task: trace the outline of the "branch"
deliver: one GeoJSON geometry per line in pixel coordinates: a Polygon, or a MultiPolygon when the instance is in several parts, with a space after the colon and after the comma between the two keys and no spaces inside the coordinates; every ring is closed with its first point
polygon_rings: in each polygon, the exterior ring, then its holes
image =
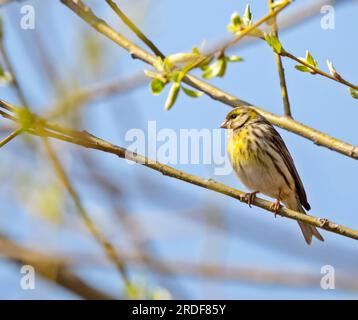
{"type": "Polygon", "coordinates": [[[0,142],[0,148],[2,147],[16,137],[23,132],[23,129],[22,128],[18,128],[2,140],[0,142]]]}
{"type": "Polygon", "coordinates": [[[94,86],[76,91],[66,97],[64,97],[62,101],[58,102],[55,106],[45,108],[50,110],[45,118],[49,119],[53,119],[60,116],[64,114],[68,111],[80,108],[81,106],[94,100],[97,100],[110,95],[117,94],[125,92],[129,92],[142,85],[148,83],[148,78],[141,72],[137,72],[130,75],[108,83],[94,86]]]}
{"type": "Polygon", "coordinates": [[[21,246],[15,243],[4,236],[0,234],[0,253],[20,265],[32,265],[38,274],[42,277],[63,287],[73,293],[76,294],[84,299],[95,300],[113,300],[114,298],[92,287],[78,277],[70,271],[65,260],[51,257],[30,249],[21,246]],[[51,270],[56,270],[55,278],[52,272],[48,272],[51,270]]]}
{"type": "Polygon", "coordinates": [[[106,239],[100,231],[95,225],[92,221],[86,210],[82,204],[79,196],[76,191],[73,187],[57,155],[53,149],[47,138],[43,138],[43,142],[48,155],[59,178],[71,196],[74,201],[76,208],[76,210],[80,215],[86,226],[92,235],[100,245],[108,258],[115,266],[126,284],[130,283],[123,263],[112,244],[106,239]]]}
{"type": "MultiPolygon", "coordinates": [[[[154,160],[103,140],[85,131],[78,131],[63,127],[57,124],[48,122],[43,119],[32,114],[31,116],[34,120],[26,132],[42,137],[49,137],[68,142],[88,148],[99,150],[119,156],[120,158],[127,159],[162,173],[163,175],[187,182],[231,197],[245,203],[248,201],[245,193],[236,189],[230,187],[211,179],[203,179],[194,175],[178,170],[154,160]]],[[[294,220],[303,222],[321,228],[325,230],[358,240],[358,231],[338,224],[330,221],[328,219],[316,217],[298,212],[285,208],[280,208],[278,212],[280,215],[294,220]]],[[[257,197],[252,204],[265,210],[272,212],[273,203],[257,197]]],[[[0,105],[7,110],[12,110],[16,111],[16,108],[8,103],[0,100],[0,105]]],[[[2,111],[1,115],[7,114],[6,118],[16,121],[18,120],[7,113],[2,111]]]]}
{"type": "MultiPolygon", "coordinates": [[[[325,147],[352,158],[358,159],[358,147],[352,145],[344,142],[286,117],[279,116],[264,110],[223,91],[194,76],[187,74],[182,80],[187,84],[207,94],[212,98],[232,107],[248,105],[254,108],[273,124],[294,133],[306,138],[321,146],[325,147]]],[[[59,0],[67,6],[95,29],[116,43],[130,53],[133,58],[137,58],[151,65],[156,64],[157,58],[128,40],[113,29],[104,21],[95,16],[91,10],[80,1],[66,0],[59,0]]]]}
{"type": "MultiPolygon", "coordinates": [[[[46,118],[52,119],[62,115],[69,110],[79,107],[94,100],[102,99],[111,95],[116,94],[135,89],[137,87],[148,83],[149,79],[144,75],[142,71],[139,71],[125,78],[116,80],[111,82],[93,87],[82,89],[63,99],[65,100],[56,104],[54,108],[47,107],[51,110],[46,118]]],[[[325,5],[333,5],[337,6],[344,3],[347,3],[351,0],[320,0],[322,1],[315,2],[286,14],[277,22],[278,28],[280,31],[297,26],[300,22],[305,21],[320,13],[320,9],[325,5]]],[[[228,49],[233,49],[240,46],[241,47],[252,44],[261,39],[257,37],[252,37],[248,38],[245,38],[234,46],[228,49]]],[[[208,52],[215,52],[221,49],[227,41],[220,40],[208,46],[212,49],[208,52]]],[[[269,31],[266,27],[266,31],[269,32],[269,31]]]]}
{"type": "MultiPolygon", "coordinates": [[[[283,99],[284,111],[284,115],[291,118],[292,117],[289,100],[287,87],[286,82],[282,60],[280,55],[276,53],[274,53],[278,71],[280,83],[282,99],[283,99]]],[[[275,16],[272,21],[272,29],[274,34],[278,39],[278,31],[277,20],[275,16]]],[[[273,6],[275,0],[269,0],[269,6],[271,12],[272,10],[272,4],[273,6]]]]}
{"type": "Polygon", "coordinates": [[[358,86],[351,83],[344,79],[340,76],[339,77],[335,77],[315,67],[303,60],[284,50],[280,53],[281,56],[290,58],[291,59],[307,67],[312,70],[312,74],[320,74],[320,75],[330,79],[339,83],[343,84],[356,90],[358,90],[358,86]]]}
{"type": "Polygon", "coordinates": [[[258,20],[250,26],[241,31],[234,39],[230,41],[222,47],[219,51],[224,56],[224,52],[230,47],[234,45],[238,42],[245,36],[247,35],[258,27],[262,24],[277,16],[279,12],[280,12],[289,5],[292,1],[293,0],[287,0],[281,4],[277,7],[277,9],[271,11],[270,13],[263,17],[258,20]]]}
{"type": "Polygon", "coordinates": [[[153,52],[156,56],[163,58],[165,58],[165,55],[155,46],[153,42],[144,35],[136,26],[121,10],[116,4],[116,3],[111,0],[106,0],[107,3],[120,18],[137,36],[137,37],[145,43],[153,52]]]}

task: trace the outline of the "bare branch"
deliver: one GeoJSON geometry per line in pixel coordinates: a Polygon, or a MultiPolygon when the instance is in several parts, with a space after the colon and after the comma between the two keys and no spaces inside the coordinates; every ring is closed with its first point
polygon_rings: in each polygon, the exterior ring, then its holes
{"type": "Polygon", "coordinates": [[[62,259],[55,258],[21,246],[15,243],[4,236],[0,234],[0,253],[16,263],[20,265],[32,265],[38,274],[49,281],[55,283],[85,299],[94,300],[113,300],[114,298],[94,288],[82,280],[70,271],[66,261],[62,259]],[[54,277],[51,270],[56,270],[56,276],[54,277]]]}
{"type": "Polygon", "coordinates": [[[137,27],[123,12],[117,5],[114,1],[110,0],[106,0],[107,3],[120,18],[137,36],[140,39],[149,47],[156,56],[163,58],[165,58],[165,55],[155,46],[153,42],[142,33],[137,27]]]}
{"type": "MultiPolygon", "coordinates": [[[[280,82],[281,92],[284,108],[284,115],[291,118],[292,117],[287,88],[286,82],[282,60],[280,55],[276,53],[274,53],[278,71],[280,82]]],[[[272,21],[272,29],[274,34],[278,39],[278,29],[276,17],[274,17],[272,21]]],[[[272,5],[274,4],[274,0],[269,0],[269,6],[271,12],[272,10],[272,5]]]]}

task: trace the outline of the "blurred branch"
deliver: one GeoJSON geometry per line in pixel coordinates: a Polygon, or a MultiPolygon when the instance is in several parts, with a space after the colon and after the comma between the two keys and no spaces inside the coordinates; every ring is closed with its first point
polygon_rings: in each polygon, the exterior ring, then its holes
{"type": "Polygon", "coordinates": [[[122,278],[127,285],[129,282],[125,268],[122,260],[119,256],[115,249],[112,245],[103,235],[95,225],[92,221],[90,217],[82,204],[79,196],[76,191],[73,187],[64,169],[52,147],[50,143],[47,138],[43,138],[44,145],[48,155],[58,176],[67,190],[71,196],[75,204],[77,211],[84,222],[86,226],[90,232],[96,240],[101,246],[104,252],[109,259],[116,267],[122,278]]]}
{"type": "MultiPolygon", "coordinates": [[[[254,108],[273,124],[294,133],[306,138],[318,145],[323,146],[352,158],[358,159],[358,147],[352,145],[344,142],[286,117],[279,116],[264,110],[225,92],[201,80],[194,76],[188,74],[184,77],[183,82],[207,94],[212,98],[232,107],[237,107],[245,105],[249,105],[254,108]]],[[[133,58],[137,58],[151,65],[155,65],[157,58],[133,43],[118,33],[105,22],[94,15],[91,9],[84,5],[81,1],[65,0],[60,0],[62,2],[99,32],[107,37],[129,52],[133,58]]]]}
{"type": "MultiPolygon", "coordinates": [[[[118,184],[118,180],[113,180],[111,174],[109,176],[102,174],[97,162],[93,162],[91,158],[87,156],[89,154],[81,153],[81,157],[87,169],[88,177],[92,185],[96,185],[103,193],[107,195],[108,203],[112,205],[113,210],[116,214],[116,217],[119,218],[120,222],[133,244],[136,251],[140,252],[141,259],[149,266],[156,268],[158,261],[160,261],[160,254],[156,248],[151,242],[143,241],[144,239],[148,240],[150,237],[149,233],[140,220],[136,220],[130,219],[131,215],[127,211],[124,206],[122,189],[118,184]]],[[[169,289],[172,295],[176,298],[188,298],[188,294],[180,284],[171,281],[163,286],[169,289]]],[[[168,267],[162,265],[161,269],[164,269],[164,274],[176,276],[175,272],[168,267]]]]}
{"type": "MultiPolygon", "coordinates": [[[[70,182],[60,161],[55,151],[47,139],[45,135],[38,134],[43,138],[42,142],[56,172],[71,196],[75,204],[77,210],[90,232],[102,247],[106,255],[114,264],[122,277],[126,285],[129,281],[124,266],[122,262],[111,243],[105,238],[92,222],[84,207],[83,206],[77,193],[70,182]]],[[[20,133],[27,130],[23,127],[30,124],[27,122],[37,121],[31,117],[31,112],[29,109],[29,105],[25,95],[19,83],[3,43],[3,39],[0,39],[0,51],[3,57],[6,67],[11,74],[13,81],[12,83],[23,106],[28,112],[21,112],[20,108],[17,112],[9,105],[7,110],[15,111],[15,117],[13,118],[19,117],[20,128],[11,135],[3,140],[4,145],[6,143],[15,137],[20,133]]],[[[42,130],[41,125],[36,127],[36,130],[42,130]]],[[[5,117],[4,113],[0,113],[5,117]]]]}
{"type": "MultiPolygon", "coordinates": [[[[282,98],[284,107],[284,112],[285,116],[290,117],[292,117],[289,100],[287,87],[286,82],[282,60],[280,55],[274,52],[276,62],[279,76],[281,91],[282,98]]],[[[278,30],[277,21],[275,17],[274,17],[272,21],[272,30],[274,35],[278,38],[278,30]]],[[[275,1],[276,0],[269,0],[269,5],[270,11],[272,11],[272,7],[275,1]]]]}
{"type": "Polygon", "coordinates": [[[103,84],[90,88],[84,89],[77,91],[65,98],[54,106],[51,109],[45,117],[51,119],[58,117],[64,114],[68,111],[72,111],[77,108],[80,108],[81,106],[94,100],[100,99],[111,95],[118,94],[125,92],[129,92],[134,89],[143,84],[148,83],[148,79],[142,72],[138,72],[133,74],[111,82],[107,84],[103,84]]]}
{"type": "MultiPolygon", "coordinates": [[[[245,193],[236,189],[227,186],[211,179],[204,179],[173,168],[121,147],[110,143],[95,136],[85,131],[78,131],[63,127],[57,124],[48,122],[32,113],[30,117],[32,120],[26,132],[43,137],[50,137],[82,146],[87,148],[99,150],[119,156],[121,158],[129,160],[145,166],[162,173],[163,175],[187,182],[228,196],[243,202],[247,203],[248,200],[245,193]]],[[[315,217],[310,215],[301,213],[282,207],[276,212],[282,216],[298,221],[301,221],[328,231],[358,240],[358,231],[338,224],[330,221],[328,219],[315,217]]],[[[257,197],[252,204],[268,211],[273,212],[273,203],[257,197]]],[[[17,108],[4,101],[0,100],[1,107],[10,112],[18,113],[17,108]]],[[[2,116],[13,121],[18,121],[17,116],[9,115],[7,112],[1,111],[2,116]]]]}
{"type": "MultiPolygon", "coordinates": [[[[171,261],[163,261],[156,259],[155,264],[151,264],[140,254],[124,253],[123,257],[128,264],[133,264],[146,267],[157,273],[164,275],[169,275],[186,276],[198,278],[204,278],[211,281],[228,281],[231,283],[235,282],[285,286],[292,287],[319,287],[321,280],[321,275],[317,275],[307,272],[266,269],[261,267],[238,265],[225,266],[209,262],[194,263],[181,260],[171,261]]],[[[107,262],[100,261],[97,256],[84,256],[72,258],[68,258],[59,256],[52,256],[25,248],[1,236],[0,239],[0,254],[13,261],[21,265],[27,264],[32,265],[41,276],[66,288],[86,299],[114,299],[114,297],[108,296],[87,285],[69,271],[70,266],[78,268],[84,265],[106,266],[107,262]],[[57,278],[50,277],[49,271],[55,267],[57,268],[57,278]]],[[[357,291],[358,287],[358,280],[356,274],[336,274],[336,288],[342,290],[357,291]]]]}
{"type": "Polygon", "coordinates": [[[0,148],[2,147],[16,137],[21,133],[23,132],[23,129],[22,128],[18,128],[2,140],[0,142],[0,148]]]}
{"type": "Polygon", "coordinates": [[[0,254],[13,261],[21,266],[25,265],[29,265],[33,266],[36,272],[44,278],[51,282],[55,283],[85,299],[94,300],[113,300],[114,298],[92,287],[78,277],[69,270],[66,260],[48,256],[38,252],[21,246],[15,243],[4,236],[0,234],[0,254]],[[55,277],[48,271],[56,269],[55,277]]]}
{"type": "Polygon", "coordinates": [[[19,2],[23,2],[26,0],[0,0],[0,6],[1,6],[11,3],[19,2]]]}

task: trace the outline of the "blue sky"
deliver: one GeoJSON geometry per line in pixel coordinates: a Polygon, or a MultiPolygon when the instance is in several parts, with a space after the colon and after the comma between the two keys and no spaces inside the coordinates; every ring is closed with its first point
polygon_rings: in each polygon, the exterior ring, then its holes
{"type": "MultiPolygon", "coordinates": [[[[154,246],[162,259],[213,263],[219,266],[241,266],[281,271],[305,272],[319,277],[321,266],[329,264],[336,268],[337,275],[357,275],[357,244],[354,240],[323,231],[324,243],[314,242],[310,248],[306,246],[296,223],[270,214],[257,208],[250,208],[230,198],[161,175],[144,167],[130,166],[123,161],[109,155],[87,151],[98,163],[98,168],[124,187],[126,209],[152,236],[149,245],[154,246]],[[189,216],[218,220],[224,229],[205,227],[189,216]]],[[[120,48],[92,30],[56,0],[46,1],[26,1],[36,6],[36,29],[47,46],[56,70],[64,79],[71,76],[83,86],[132,74],[147,67],[139,61],[134,61],[120,48]],[[84,33],[92,33],[105,48],[103,70],[89,75],[81,62],[84,58],[80,43],[84,33]]],[[[148,121],[155,120],[158,128],[170,128],[178,132],[182,128],[217,129],[230,108],[207,97],[194,99],[181,95],[170,112],[163,111],[167,90],[159,96],[152,96],[147,86],[143,86],[127,94],[115,96],[86,106],[82,128],[119,145],[127,146],[124,136],[129,129],[140,128],[146,131],[148,121]]],[[[145,32],[165,54],[187,51],[206,40],[208,44],[229,36],[225,28],[233,11],[243,12],[246,2],[242,1],[166,1],[136,1],[120,1],[128,14],[138,21],[145,32]]],[[[355,199],[358,189],[358,172],[355,160],[315,145],[310,141],[283,130],[279,129],[293,157],[307,192],[313,215],[325,217],[354,229],[358,228],[357,205],[355,199]]],[[[296,120],[354,145],[358,144],[357,126],[358,102],[351,98],[345,86],[321,77],[299,72],[294,69],[295,62],[283,59],[293,115],[296,120]]],[[[99,249],[84,232],[79,219],[66,206],[62,225],[55,225],[32,213],[14,194],[14,187],[5,184],[1,187],[0,198],[2,204],[0,230],[23,244],[50,251],[55,250],[72,255],[79,253],[95,255],[100,260],[105,260],[99,249]]],[[[353,83],[358,83],[357,44],[353,39],[357,30],[358,12],[357,2],[348,2],[335,8],[336,26],[334,30],[323,30],[320,26],[320,15],[280,34],[285,49],[299,56],[303,56],[308,48],[323,70],[327,59],[332,60],[338,72],[353,83]]],[[[318,283],[309,287],[303,287],[257,284],[238,281],[211,281],[185,276],[172,278],[159,276],[134,265],[131,269],[134,281],[143,281],[152,287],[162,286],[170,288],[179,284],[187,298],[261,299],[315,299],[356,298],[358,294],[338,288],[333,290],[322,290],[318,283]]],[[[236,96],[277,114],[283,111],[277,72],[272,51],[263,41],[254,45],[235,48],[232,52],[243,57],[246,62],[230,65],[226,77],[210,81],[215,85],[236,96]]],[[[10,4],[4,11],[6,43],[20,80],[32,107],[37,110],[52,103],[54,96],[38,66],[41,61],[33,36],[34,31],[23,31],[18,26],[20,4],[10,4]]],[[[97,193],[93,186],[79,177],[74,179],[85,205],[97,223],[120,248],[129,248],[125,227],[113,222],[114,216],[106,199],[97,193]]],[[[20,290],[18,267],[4,260],[0,260],[0,298],[63,298],[70,299],[74,296],[39,279],[35,291],[20,290]]],[[[45,189],[47,181],[52,181],[50,170],[36,155],[30,162],[26,152],[19,157],[18,149],[23,146],[22,141],[15,141],[1,150],[1,175],[6,182],[13,171],[44,170],[39,186],[45,189]]],[[[117,294],[122,287],[114,268],[105,265],[77,268],[76,273],[91,283],[113,294],[117,294]]],[[[207,178],[213,178],[241,190],[246,190],[234,176],[213,177],[213,167],[205,165],[177,165],[179,169],[207,178]]],[[[57,143],[67,167],[73,174],[80,176],[82,171],[77,162],[76,148],[57,143]]],[[[95,11],[118,29],[124,29],[109,9],[95,1],[87,1],[94,5],[95,11]]],[[[266,1],[250,1],[255,20],[267,12],[266,1]]],[[[2,98],[16,104],[16,97],[10,89],[1,87],[2,98]]],[[[307,4],[311,1],[295,1],[286,12],[292,11],[307,4]]]]}

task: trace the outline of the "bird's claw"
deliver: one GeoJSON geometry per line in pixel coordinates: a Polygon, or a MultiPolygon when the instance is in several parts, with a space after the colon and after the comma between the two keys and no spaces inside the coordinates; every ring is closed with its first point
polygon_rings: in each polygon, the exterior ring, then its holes
{"type": "Polygon", "coordinates": [[[272,204],[270,208],[272,210],[273,210],[275,218],[276,218],[277,215],[279,210],[281,207],[280,201],[278,200],[272,204]]]}
{"type": "Polygon", "coordinates": [[[251,206],[253,203],[256,197],[256,194],[260,192],[258,191],[254,191],[256,192],[249,193],[245,193],[245,194],[244,198],[247,203],[251,209],[251,206]]]}

